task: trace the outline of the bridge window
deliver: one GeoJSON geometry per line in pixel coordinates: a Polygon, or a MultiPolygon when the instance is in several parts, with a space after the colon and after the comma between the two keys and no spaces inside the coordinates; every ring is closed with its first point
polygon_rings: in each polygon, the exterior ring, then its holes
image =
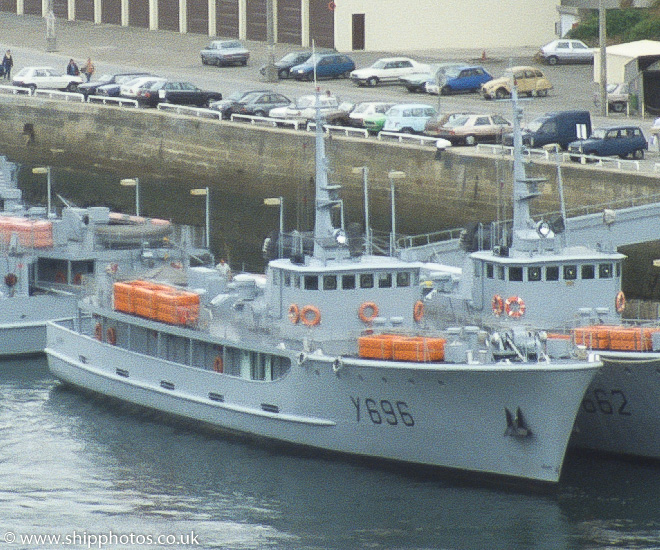
{"type": "Polygon", "coordinates": [[[374,286],[374,278],[373,274],[369,273],[362,273],[364,274],[360,274],[360,288],[373,288],[374,286]]]}
{"type": "Polygon", "coordinates": [[[557,266],[548,266],[545,271],[546,273],[546,281],[558,281],[559,279],[559,267],[557,266]]]}
{"type": "Polygon", "coordinates": [[[528,270],[528,280],[531,281],[540,281],[541,279],[541,268],[539,267],[529,267],[528,270]]]}
{"type": "Polygon", "coordinates": [[[318,276],[314,275],[307,275],[305,276],[304,277],[304,286],[305,290],[318,290],[319,287],[318,282],[318,276]]]}
{"type": "Polygon", "coordinates": [[[293,280],[294,288],[300,288],[300,275],[295,274],[294,276],[293,274],[293,280]]]}
{"type": "Polygon", "coordinates": [[[486,274],[487,278],[492,279],[494,278],[494,268],[493,264],[489,263],[487,263],[486,266],[486,274]]]}
{"type": "Polygon", "coordinates": [[[343,275],[342,278],[342,289],[347,290],[354,289],[356,288],[356,284],[355,275],[343,275]]]}
{"type": "Polygon", "coordinates": [[[336,290],[337,288],[337,276],[335,275],[327,275],[323,276],[323,289],[326,290],[336,290]]]}
{"type": "Polygon", "coordinates": [[[509,270],[509,281],[519,282],[523,281],[523,268],[521,267],[510,267],[509,270]]]}
{"type": "Polygon", "coordinates": [[[621,264],[619,263],[618,263],[614,265],[616,265],[616,276],[618,279],[621,275],[621,264]]]}
{"type": "Polygon", "coordinates": [[[283,274],[284,286],[289,287],[291,286],[291,277],[290,273],[286,272],[283,274]]]}
{"type": "Polygon", "coordinates": [[[397,287],[409,287],[411,279],[410,274],[409,272],[397,272],[396,279],[397,287]]]}
{"type": "Polygon", "coordinates": [[[581,278],[584,280],[594,279],[595,277],[595,266],[590,264],[585,265],[581,266],[581,278]]]}
{"type": "Polygon", "coordinates": [[[391,288],[392,286],[392,274],[390,273],[380,273],[378,277],[378,287],[381,288],[391,288]]]}
{"type": "Polygon", "coordinates": [[[504,280],[504,266],[498,265],[497,268],[497,278],[500,280],[504,280]]]}
{"type": "Polygon", "coordinates": [[[563,269],[563,276],[564,280],[576,280],[577,278],[577,266],[575,265],[565,265],[563,269]]]}
{"type": "Polygon", "coordinates": [[[612,278],[613,275],[612,264],[608,263],[604,264],[599,264],[599,278],[601,279],[612,278]]]}

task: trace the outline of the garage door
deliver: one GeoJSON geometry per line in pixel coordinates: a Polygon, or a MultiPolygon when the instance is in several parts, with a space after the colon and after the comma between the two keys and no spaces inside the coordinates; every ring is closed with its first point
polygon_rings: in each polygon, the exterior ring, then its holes
{"type": "Polygon", "coordinates": [[[187,0],[187,24],[188,26],[187,31],[193,33],[198,33],[208,35],[208,0],[187,0]]]}
{"type": "Polygon", "coordinates": [[[321,47],[334,48],[334,11],[329,10],[329,3],[324,0],[310,0],[309,6],[310,10],[310,19],[309,23],[310,31],[310,42],[312,39],[317,47],[321,47]]]}
{"type": "Polygon", "coordinates": [[[94,0],[75,0],[75,19],[79,21],[94,21],[94,0]]]}
{"type": "Polygon", "coordinates": [[[129,0],[129,26],[149,28],[149,0],[129,0]]]}
{"type": "Polygon", "coordinates": [[[286,43],[300,45],[302,40],[301,31],[301,4],[300,0],[278,0],[277,5],[277,27],[278,31],[277,42],[282,43],[286,43]]]}
{"type": "Polygon", "coordinates": [[[179,23],[179,4],[178,0],[158,0],[158,9],[159,19],[158,26],[159,30],[165,30],[178,31],[180,30],[179,23]]]}
{"type": "Polygon", "coordinates": [[[41,0],[24,0],[24,13],[30,15],[37,15],[42,16],[42,4],[41,0]]]}
{"type": "Polygon", "coordinates": [[[266,0],[250,0],[246,5],[246,36],[248,40],[263,41],[267,41],[267,4],[266,0]]]}
{"type": "Polygon", "coordinates": [[[216,32],[217,36],[222,37],[237,38],[239,35],[239,9],[238,0],[216,0],[216,32]]]}
{"type": "Polygon", "coordinates": [[[120,25],[121,23],[121,0],[102,0],[102,22],[104,23],[120,25]]]}
{"type": "Polygon", "coordinates": [[[16,0],[0,0],[0,11],[15,13],[16,13],[16,4],[17,4],[16,0]]]}
{"type": "Polygon", "coordinates": [[[53,12],[57,18],[68,19],[68,4],[67,0],[53,0],[53,12]]]}

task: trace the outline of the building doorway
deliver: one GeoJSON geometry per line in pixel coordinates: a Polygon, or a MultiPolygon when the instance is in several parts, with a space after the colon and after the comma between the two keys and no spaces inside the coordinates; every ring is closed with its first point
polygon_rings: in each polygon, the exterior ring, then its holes
{"type": "Polygon", "coordinates": [[[365,14],[352,14],[352,50],[365,50],[365,14]]]}

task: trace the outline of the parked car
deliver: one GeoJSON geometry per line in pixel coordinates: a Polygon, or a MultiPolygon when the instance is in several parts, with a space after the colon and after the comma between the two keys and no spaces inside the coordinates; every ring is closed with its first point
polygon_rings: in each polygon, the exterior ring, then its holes
{"type": "Polygon", "coordinates": [[[375,114],[383,114],[392,107],[395,103],[370,101],[371,102],[362,102],[356,105],[350,113],[349,118],[350,125],[356,127],[364,127],[364,122],[365,118],[375,114]]]}
{"type": "Polygon", "coordinates": [[[422,133],[428,120],[437,114],[436,108],[426,104],[398,104],[390,108],[385,114],[385,122],[383,126],[384,131],[407,133],[422,133]]]}
{"type": "MultiPolygon", "coordinates": [[[[274,63],[277,70],[278,79],[286,79],[290,77],[290,69],[295,66],[303,63],[309,59],[314,52],[311,50],[301,50],[288,53],[278,61],[274,63]]],[[[316,53],[336,53],[336,50],[332,49],[317,49],[316,53]]],[[[266,74],[266,66],[262,66],[260,69],[260,74],[265,77],[266,74]]]]}
{"type": "Polygon", "coordinates": [[[291,68],[290,73],[296,80],[313,80],[316,72],[316,78],[332,78],[343,77],[347,78],[355,68],[355,64],[351,58],[344,54],[334,53],[314,53],[308,60],[301,64],[291,68]]]}
{"type": "Polygon", "coordinates": [[[28,88],[33,91],[38,88],[43,89],[54,89],[72,92],[77,90],[78,85],[83,82],[82,76],[68,75],[54,68],[42,66],[31,66],[29,67],[24,67],[13,76],[12,81],[13,86],[28,88]]]}
{"type": "MultiPolygon", "coordinates": [[[[562,149],[566,150],[569,144],[582,136],[590,136],[592,129],[591,116],[588,110],[567,110],[547,113],[531,121],[521,132],[523,145],[530,147],[540,147],[554,143],[558,144],[562,149]]],[[[506,134],[503,141],[505,145],[513,145],[513,134],[506,134]]]]}
{"type": "Polygon", "coordinates": [[[461,112],[438,113],[427,121],[425,126],[424,133],[431,136],[436,136],[439,130],[449,122],[463,116],[478,114],[470,111],[459,111],[461,112]]]}
{"type": "Polygon", "coordinates": [[[446,68],[442,72],[437,74],[437,86],[440,94],[443,95],[460,92],[474,92],[479,90],[483,83],[490,81],[494,77],[481,66],[451,66],[446,68]]]}
{"type": "Polygon", "coordinates": [[[254,89],[256,90],[238,91],[234,92],[227,97],[219,101],[212,102],[208,107],[215,110],[221,111],[223,119],[229,119],[232,112],[231,107],[239,102],[243,98],[250,94],[258,92],[269,92],[272,90],[264,89],[254,89]]]}
{"type": "MultiPolygon", "coordinates": [[[[620,113],[625,111],[630,99],[628,84],[624,83],[609,83],[606,88],[608,107],[608,111],[620,113]]],[[[594,103],[597,107],[600,106],[600,92],[594,92],[594,103]]]]}
{"type": "Polygon", "coordinates": [[[221,100],[223,95],[219,92],[203,90],[189,82],[181,81],[159,81],[148,87],[143,87],[138,89],[136,97],[139,105],[155,107],[160,103],[169,103],[181,105],[189,105],[199,107],[207,107],[211,102],[221,100]]]}
{"type": "Polygon", "coordinates": [[[511,123],[499,114],[471,114],[457,117],[448,122],[434,133],[434,136],[448,140],[453,145],[459,144],[472,145],[483,142],[501,142],[505,132],[511,131],[512,127],[511,123]]]}
{"type": "Polygon", "coordinates": [[[557,39],[543,46],[538,53],[538,57],[550,65],[555,65],[558,63],[593,63],[594,51],[583,42],[579,40],[569,39],[557,39]]]}
{"type": "Polygon", "coordinates": [[[430,65],[428,71],[414,72],[399,77],[399,83],[403,85],[410,93],[422,93],[426,91],[427,84],[433,82],[436,65],[430,65]]]}
{"type": "Polygon", "coordinates": [[[239,40],[214,40],[207,47],[200,51],[201,60],[203,65],[214,65],[218,66],[235,65],[247,65],[250,55],[250,53],[239,40]]]}
{"type": "Polygon", "coordinates": [[[150,76],[145,76],[143,77],[137,77],[134,79],[125,82],[119,86],[119,95],[128,98],[133,98],[137,97],[138,91],[141,88],[148,88],[160,82],[165,82],[168,80],[162,77],[150,76]]]}
{"type": "Polygon", "coordinates": [[[381,83],[390,82],[398,82],[401,76],[415,72],[428,71],[429,66],[418,62],[412,59],[404,57],[394,57],[392,58],[383,58],[376,61],[369,67],[355,70],[350,73],[351,80],[358,86],[376,86],[381,83]]]}
{"type": "Polygon", "coordinates": [[[363,122],[363,127],[368,130],[369,134],[377,134],[383,129],[386,119],[386,113],[376,113],[364,117],[363,122]]]}
{"type": "Polygon", "coordinates": [[[439,95],[442,86],[446,79],[446,74],[448,71],[453,73],[467,66],[466,63],[442,63],[435,66],[433,71],[425,85],[425,92],[434,95],[439,95]]]}
{"type": "Polygon", "coordinates": [[[247,94],[223,108],[223,118],[231,118],[231,114],[240,114],[256,116],[267,116],[272,109],[280,107],[285,107],[291,104],[291,99],[279,93],[270,91],[255,91],[247,94]]]}
{"type": "MultiPolygon", "coordinates": [[[[648,150],[648,143],[642,131],[638,126],[628,125],[621,125],[619,126],[596,128],[587,140],[577,140],[569,144],[567,152],[575,154],[579,153],[587,155],[600,156],[617,156],[624,158],[630,155],[636,159],[640,159],[644,158],[644,151],[648,150]]],[[[570,156],[571,160],[579,160],[579,156],[570,156]]]]}
{"type": "Polygon", "coordinates": [[[150,74],[147,72],[133,72],[129,73],[105,74],[95,80],[88,82],[84,82],[78,86],[77,92],[84,94],[86,98],[97,93],[97,89],[102,86],[117,84],[117,86],[127,81],[140,76],[146,76],[150,74]]]}
{"type": "Polygon", "coordinates": [[[503,76],[485,83],[481,87],[481,93],[485,99],[502,99],[511,97],[512,83],[515,82],[520,95],[536,96],[547,96],[548,91],[554,87],[552,85],[541,70],[530,66],[517,66],[506,69],[503,76]]]}
{"type": "MultiPolygon", "coordinates": [[[[314,119],[316,115],[316,95],[310,94],[298,97],[295,102],[285,107],[274,108],[269,112],[269,116],[273,118],[291,119],[303,121],[309,121],[314,119]]],[[[321,113],[324,114],[339,110],[339,102],[336,96],[328,94],[320,94],[319,98],[321,113]]]]}

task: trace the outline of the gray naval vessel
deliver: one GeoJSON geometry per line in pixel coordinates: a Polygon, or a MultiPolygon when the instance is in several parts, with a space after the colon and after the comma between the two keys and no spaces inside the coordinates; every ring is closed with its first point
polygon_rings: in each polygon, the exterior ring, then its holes
{"type": "MultiPolygon", "coordinates": [[[[58,215],[48,211],[50,207],[28,207],[23,203],[21,191],[17,187],[16,175],[18,167],[3,157],[0,161],[0,251],[2,258],[0,262],[0,356],[43,353],[46,343],[46,322],[51,319],[69,318],[77,314],[77,303],[87,284],[98,272],[107,270],[114,273],[128,275],[161,266],[177,267],[179,272],[190,256],[173,245],[184,236],[190,241],[196,238],[192,229],[175,225],[166,220],[152,219],[114,213],[105,207],[78,208],[67,203],[58,215]]],[[[204,252],[199,248],[196,255],[204,252]]]]}
{"type": "MultiPolygon", "coordinates": [[[[623,319],[626,301],[621,288],[622,263],[626,256],[616,251],[616,245],[656,240],[660,232],[657,203],[617,210],[606,210],[599,214],[568,221],[564,209],[560,218],[553,215],[543,219],[532,219],[529,206],[546,180],[526,178],[520,135],[521,111],[514,100],[513,220],[511,225],[494,223],[490,232],[494,237],[489,246],[483,246],[489,231],[476,232],[476,251],[459,255],[450,245],[437,248],[429,257],[445,266],[428,276],[426,297],[428,315],[438,326],[460,322],[479,324],[505,323],[511,327],[532,327],[549,331],[549,338],[568,338],[596,353],[604,365],[589,386],[581,405],[570,445],[595,451],[660,459],[660,327],[658,321],[623,319]]],[[[463,232],[463,245],[474,241],[463,232]]],[[[561,197],[561,173],[558,169],[558,185],[561,197]]],[[[406,250],[403,255],[413,256],[415,250],[406,250]]]]}
{"type": "Polygon", "coordinates": [[[572,342],[516,327],[488,332],[476,326],[452,325],[442,332],[427,326],[422,283],[436,266],[363,253],[364,236],[344,231],[343,220],[334,220],[342,211],[338,185],[329,183],[321,120],[317,110],[315,224],[310,243],[299,234],[294,256],[271,259],[264,274],[238,274],[230,280],[226,273],[203,267],[190,267],[185,290],[148,279],[121,280],[113,274],[103,273],[96,279],[96,292],[81,300],[79,314],[74,319],[49,322],[46,352],[50,371],[64,383],[232,433],[318,451],[452,470],[473,479],[551,486],[559,480],[567,445],[584,392],[602,364],[582,349],[576,358],[572,342]]]}

